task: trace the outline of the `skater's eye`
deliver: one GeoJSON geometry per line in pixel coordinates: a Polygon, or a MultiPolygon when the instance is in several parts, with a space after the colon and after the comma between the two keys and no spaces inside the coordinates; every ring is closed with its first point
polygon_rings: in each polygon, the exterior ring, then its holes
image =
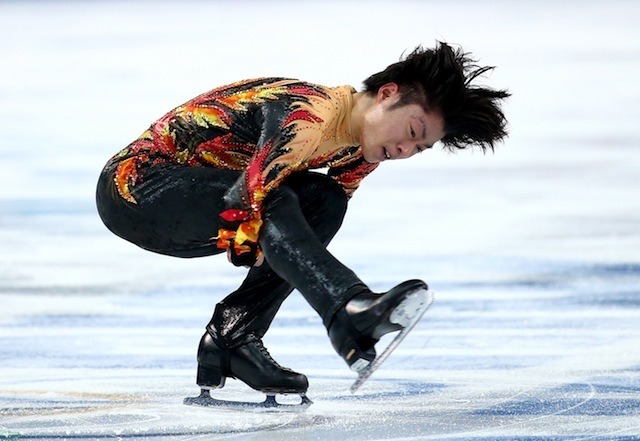
{"type": "Polygon", "coordinates": [[[412,138],[415,138],[416,134],[416,133],[413,128],[413,127],[410,126],[410,133],[412,138]]]}

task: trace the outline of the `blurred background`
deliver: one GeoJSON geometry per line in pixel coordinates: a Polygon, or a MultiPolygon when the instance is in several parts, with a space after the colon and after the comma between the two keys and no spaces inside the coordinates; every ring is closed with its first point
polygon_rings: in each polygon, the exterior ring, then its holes
{"type": "Polygon", "coordinates": [[[1,1],[0,6],[0,61],[0,134],[0,290],[91,288],[115,284],[166,283],[188,270],[191,278],[205,277],[210,272],[234,272],[220,259],[184,262],[143,252],[111,236],[95,215],[93,195],[96,178],[106,160],[139,135],[155,118],[199,93],[239,79],[273,75],[298,78],[327,85],[351,84],[358,89],[369,74],[379,71],[418,45],[433,46],[437,40],[459,45],[479,59],[479,64],[497,66],[482,82],[492,87],[509,89],[513,96],[504,108],[511,124],[511,137],[493,153],[432,151],[409,161],[385,165],[369,178],[355,197],[344,230],[332,247],[355,267],[380,264],[377,260],[406,253],[437,256],[452,254],[513,255],[638,262],[640,245],[637,233],[640,210],[637,137],[640,114],[640,94],[637,81],[640,41],[635,22],[639,10],[636,2],[564,1],[520,2],[494,1],[319,1],[313,2],[275,1],[1,1]],[[369,259],[349,258],[353,242],[370,244],[369,259]],[[409,239],[393,239],[398,227],[417,232],[409,239]],[[146,262],[132,271],[132,261],[146,262]]]}

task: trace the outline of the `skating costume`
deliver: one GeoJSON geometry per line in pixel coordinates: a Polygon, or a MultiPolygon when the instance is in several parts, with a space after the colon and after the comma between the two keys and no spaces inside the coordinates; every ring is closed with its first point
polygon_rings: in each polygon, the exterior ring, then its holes
{"type": "Polygon", "coordinates": [[[335,348],[350,366],[376,358],[373,346],[381,335],[399,327],[387,324],[388,317],[371,311],[398,307],[404,293],[378,297],[352,272],[325,249],[341,225],[350,195],[377,165],[365,162],[350,125],[354,89],[348,86],[329,88],[293,80],[268,78],[240,82],[205,93],[164,115],[137,139],[108,162],[98,181],[97,198],[98,212],[108,229],[147,250],[179,257],[200,257],[228,251],[241,263],[251,264],[261,252],[266,260],[260,267],[252,267],[242,285],[217,305],[198,350],[198,383],[204,388],[222,387],[225,377],[237,377],[258,390],[273,393],[306,392],[307,378],[278,365],[263,348],[261,339],[284,300],[296,287],[322,318],[335,348]],[[327,174],[308,171],[317,168],[328,168],[327,174]],[[356,308],[346,308],[353,298],[356,308]]]}
{"type": "MultiPolygon", "coordinates": [[[[365,162],[351,130],[349,118],[354,90],[349,86],[329,88],[293,80],[274,78],[264,78],[240,82],[205,93],[176,108],[158,120],[135,141],[113,158],[108,167],[116,167],[114,179],[118,193],[125,200],[136,205],[138,201],[134,189],[145,181],[145,175],[151,167],[166,164],[209,167],[222,170],[239,171],[241,175],[225,194],[225,210],[220,213],[222,221],[227,221],[228,226],[217,232],[219,249],[233,247],[237,254],[249,252],[257,253],[257,239],[262,222],[262,211],[265,198],[292,173],[311,169],[328,168],[328,175],[340,185],[349,197],[357,187],[361,180],[378,165],[365,162]]],[[[216,236],[216,231],[212,231],[209,237],[216,236]]]]}

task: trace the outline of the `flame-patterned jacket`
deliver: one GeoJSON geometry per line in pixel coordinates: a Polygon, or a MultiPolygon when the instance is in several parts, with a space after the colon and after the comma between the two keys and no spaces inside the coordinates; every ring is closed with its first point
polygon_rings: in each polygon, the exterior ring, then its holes
{"type": "Polygon", "coordinates": [[[349,86],[330,88],[295,80],[279,78],[260,78],[236,83],[209,91],[174,109],[152,124],[150,128],[111,160],[117,164],[115,182],[120,196],[131,203],[137,202],[131,192],[136,183],[143,178],[144,167],[155,163],[170,162],[193,166],[213,167],[242,172],[238,180],[225,197],[228,209],[222,213],[221,218],[241,225],[236,231],[219,230],[218,247],[225,248],[234,245],[239,253],[247,251],[246,243],[255,244],[261,224],[262,203],[266,196],[293,172],[307,169],[328,168],[328,175],[337,181],[350,197],[365,176],[375,169],[376,164],[365,163],[357,140],[351,132],[350,119],[354,89],[349,86]]]}

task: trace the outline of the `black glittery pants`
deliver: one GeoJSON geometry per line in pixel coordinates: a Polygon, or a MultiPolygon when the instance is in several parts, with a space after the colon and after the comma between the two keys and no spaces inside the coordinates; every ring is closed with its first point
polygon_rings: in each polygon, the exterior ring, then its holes
{"type": "MultiPolygon", "coordinates": [[[[347,207],[347,197],[338,184],[323,174],[302,171],[291,176],[268,196],[264,203],[263,222],[259,242],[266,260],[261,266],[251,268],[241,286],[217,305],[207,330],[221,347],[234,347],[265,334],[280,306],[295,287],[299,290],[328,326],[336,311],[364,286],[358,277],[330,254],[325,248],[341,226],[347,207]]],[[[114,167],[108,165],[100,176],[96,195],[98,211],[105,225],[117,235],[147,250],[177,257],[198,257],[222,253],[211,239],[218,231],[218,214],[225,209],[222,197],[239,176],[239,172],[171,164],[150,165],[139,173],[145,178],[130,190],[137,203],[129,203],[117,193],[114,183],[114,167]]]]}

